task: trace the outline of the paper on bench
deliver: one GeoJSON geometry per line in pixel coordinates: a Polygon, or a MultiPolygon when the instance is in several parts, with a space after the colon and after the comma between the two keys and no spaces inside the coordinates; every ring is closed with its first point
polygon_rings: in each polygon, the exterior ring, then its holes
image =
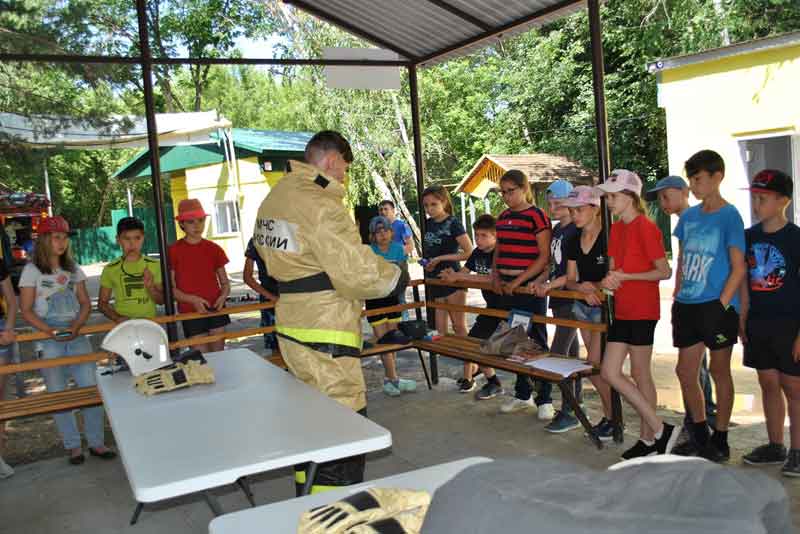
{"type": "Polygon", "coordinates": [[[577,372],[592,370],[592,366],[587,364],[580,360],[563,358],[549,357],[527,362],[524,364],[536,369],[553,373],[563,377],[567,377],[577,372]]]}

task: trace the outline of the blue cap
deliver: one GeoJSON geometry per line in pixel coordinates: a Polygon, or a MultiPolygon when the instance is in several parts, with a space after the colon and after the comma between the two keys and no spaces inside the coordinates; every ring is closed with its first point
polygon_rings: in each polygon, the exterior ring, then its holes
{"type": "Polygon", "coordinates": [[[370,221],[369,226],[369,230],[370,234],[376,233],[379,229],[383,228],[391,230],[392,228],[391,224],[388,219],[382,216],[374,216],[370,221]]]}
{"type": "Polygon", "coordinates": [[[659,180],[654,187],[646,192],[644,196],[645,200],[652,202],[658,199],[658,192],[664,189],[672,188],[679,189],[688,189],[688,183],[680,176],[671,175],[659,180]]]}
{"type": "Polygon", "coordinates": [[[563,199],[567,198],[573,189],[573,185],[569,182],[564,180],[556,180],[547,188],[546,193],[548,198],[557,199],[563,199]]]}

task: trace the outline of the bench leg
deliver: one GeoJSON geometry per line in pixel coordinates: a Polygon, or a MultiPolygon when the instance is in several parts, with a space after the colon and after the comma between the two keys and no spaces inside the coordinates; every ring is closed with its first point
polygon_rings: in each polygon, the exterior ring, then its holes
{"type": "Polygon", "coordinates": [[[562,398],[566,400],[573,409],[573,411],[585,430],[589,437],[599,450],[603,449],[603,444],[595,433],[589,420],[577,400],[574,394],[574,383],[573,379],[565,379],[557,383],[562,394],[562,398]]]}
{"type": "Polygon", "coordinates": [[[224,513],[222,508],[215,496],[214,496],[208,491],[204,491],[203,495],[206,501],[214,516],[220,516],[224,513]]]}
{"type": "Polygon", "coordinates": [[[309,495],[310,493],[316,477],[318,468],[318,464],[315,462],[308,462],[306,469],[306,478],[303,489],[301,494],[302,496],[309,495]]]}
{"type": "Polygon", "coordinates": [[[242,490],[251,506],[252,507],[257,507],[254,500],[254,496],[250,487],[249,482],[246,477],[242,477],[236,480],[237,484],[242,490]]]}
{"type": "Polygon", "coordinates": [[[613,441],[616,443],[622,443],[624,439],[624,423],[622,413],[622,406],[620,394],[616,390],[612,388],[611,392],[612,412],[612,423],[614,428],[613,435],[613,441]]]}
{"type": "Polygon", "coordinates": [[[129,524],[131,525],[131,526],[136,524],[145,504],[138,502],[131,519],[129,524]]]}
{"type": "Polygon", "coordinates": [[[429,352],[429,362],[431,378],[433,384],[437,386],[439,382],[438,361],[438,355],[433,352],[429,352]]]}
{"type": "Polygon", "coordinates": [[[424,373],[427,385],[429,390],[433,389],[432,388],[431,380],[424,359],[421,348],[416,350],[418,350],[419,358],[421,363],[422,369],[424,373]]]}

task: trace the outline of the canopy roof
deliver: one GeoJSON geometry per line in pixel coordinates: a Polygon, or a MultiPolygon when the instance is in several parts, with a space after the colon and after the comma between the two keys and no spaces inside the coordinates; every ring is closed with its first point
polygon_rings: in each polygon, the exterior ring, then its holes
{"type": "Polygon", "coordinates": [[[575,184],[593,184],[594,176],[593,172],[564,156],[542,153],[533,154],[507,155],[483,155],[459,184],[454,192],[459,193],[464,192],[479,198],[485,198],[490,191],[497,187],[500,178],[506,171],[514,169],[523,171],[527,176],[531,184],[548,184],[559,179],[567,180],[575,184]]]}
{"type": "MultiPolygon", "coordinates": [[[[129,148],[144,147],[148,145],[146,121],[144,117],[128,116],[112,116],[101,125],[92,124],[88,121],[64,117],[33,116],[29,117],[11,113],[0,113],[0,136],[9,138],[34,148],[63,148],[80,150],[114,148],[129,148]]],[[[232,123],[213,110],[206,112],[155,114],[158,133],[158,141],[160,146],[171,146],[185,144],[207,143],[211,141],[210,133],[222,128],[229,128],[232,123]]]]}
{"type": "Polygon", "coordinates": [[[422,66],[429,66],[472,53],[495,42],[524,32],[585,8],[585,0],[370,0],[285,0],[283,1],[337,26],[378,46],[395,52],[410,62],[422,66]]]}
{"type": "MultiPolygon", "coordinates": [[[[233,128],[232,136],[237,158],[257,156],[268,158],[286,159],[303,156],[305,146],[314,134],[303,132],[288,132],[233,128]]],[[[225,150],[218,142],[196,145],[184,145],[159,148],[160,158],[160,171],[164,173],[175,172],[180,170],[222,163],[225,159],[225,150]]],[[[142,150],[116,171],[111,178],[130,179],[144,178],[151,176],[149,150],[142,150]]],[[[211,134],[211,139],[218,139],[217,132],[211,134]]]]}

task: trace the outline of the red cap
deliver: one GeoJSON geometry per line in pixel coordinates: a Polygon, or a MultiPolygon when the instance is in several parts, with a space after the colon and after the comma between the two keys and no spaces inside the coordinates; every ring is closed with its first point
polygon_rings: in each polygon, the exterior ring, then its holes
{"type": "Polygon", "coordinates": [[[201,202],[197,199],[182,199],[178,206],[178,214],[175,218],[179,221],[182,221],[196,219],[201,219],[209,216],[204,211],[201,202]]]}
{"type": "Polygon", "coordinates": [[[40,222],[37,230],[39,234],[43,234],[57,232],[70,233],[69,223],[61,216],[46,217],[40,222]]]}

